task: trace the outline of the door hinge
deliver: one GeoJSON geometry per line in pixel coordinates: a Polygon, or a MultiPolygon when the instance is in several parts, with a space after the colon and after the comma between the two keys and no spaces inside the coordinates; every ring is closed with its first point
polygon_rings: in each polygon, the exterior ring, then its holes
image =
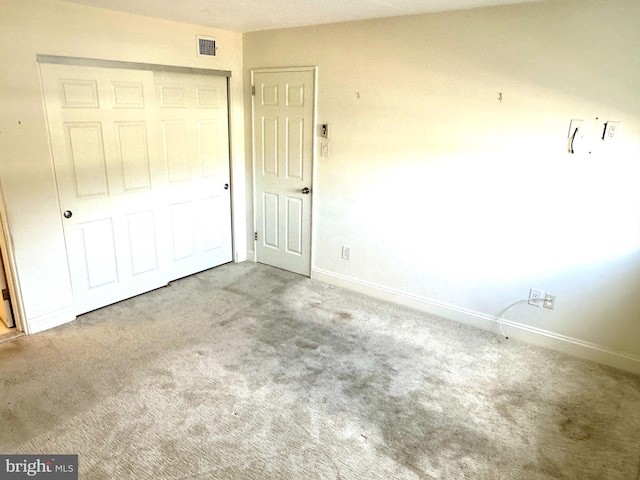
{"type": "Polygon", "coordinates": [[[258,239],[258,232],[255,232],[254,235],[254,240],[257,241],[258,239]]]}
{"type": "Polygon", "coordinates": [[[254,96],[256,92],[255,86],[253,84],[252,86],[252,96],[254,96]]]}
{"type": "Polygon", "coordinates": [[[3,301],[10,300],[10,294],[8,289],[2,289],[2,295],[3,301]]]}

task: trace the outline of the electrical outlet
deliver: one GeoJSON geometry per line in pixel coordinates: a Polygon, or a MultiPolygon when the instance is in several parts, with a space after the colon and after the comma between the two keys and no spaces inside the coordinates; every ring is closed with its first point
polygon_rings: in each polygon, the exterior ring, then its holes
{"type": "Polygon", "coordinates": [[[545,308],[553,310],[555,305],[555,295],[550,294],[546,293],[544,297],[544,301],[543,304],[544,308],[545,308]]]}
{"type": "Polygon", "coordinates": [[[350,258],[350,248],[345,246],[343,246],[342,249],[342,258],[346,260],[349,260],[350,258]]]}
{"type": "Polygon", "coordinates": [[[529,305],[535,306],[539,307],[542,306],[545,295],[541,290],[534,289],[530,289],[529,299],[528,301],[529,305]]]}
{"type": "Polygon", "coordinates": [[[619,130],[621,122],[619,121],[608,121],[604,124],[604,128],[602,140],[605,141],[611,141],[615,139],[618,135],[619,130]]]}

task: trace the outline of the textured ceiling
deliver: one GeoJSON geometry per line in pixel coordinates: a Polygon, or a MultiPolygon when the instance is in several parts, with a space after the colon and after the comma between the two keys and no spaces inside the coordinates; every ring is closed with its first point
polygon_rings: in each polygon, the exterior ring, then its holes
{"type": "Polygon", "coordinates": [[[241,32],[330,23],[462,9],[529,2],[538,0],[67,0],[75,3],[148,16],[227,29],[241,32]]]}

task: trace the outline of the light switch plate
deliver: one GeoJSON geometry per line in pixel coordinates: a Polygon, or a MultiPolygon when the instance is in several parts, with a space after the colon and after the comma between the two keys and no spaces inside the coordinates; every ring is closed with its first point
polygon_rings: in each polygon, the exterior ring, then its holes
{"type": "Polygon", "coordinates": [[[329,147],[328,143],[324,142],[322,143],[321,144],[321,156],[328,157],[329,155],[329,147]]]}

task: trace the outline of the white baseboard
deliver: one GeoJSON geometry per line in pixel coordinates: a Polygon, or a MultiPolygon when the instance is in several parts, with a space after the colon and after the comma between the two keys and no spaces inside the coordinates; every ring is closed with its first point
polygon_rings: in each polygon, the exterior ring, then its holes
{"type": "Polygon", "coordinates": [[[316,268],[312,268],[311,278],[326,283],[356,291],[377,298],[406,306],[489,331],[499,333],[499,323],[503,324],[505,331],[509,337],[569,354],[640,375],[640,356],[613,350],[607,347],[505,319],[499,319],[494,316],[447,304],[427,299],[346,276],[316,268]]]}
{"type": "Polygon", "coordinates": [[[245,251],[237,251],[235,252],[234,263],[241,263],[247,260],[247,252],[245,251]]]}
{"type": "Polygon", "coordinates": [[[26,319],[25,333],[30,334],[34,334],[74,321],[76,318],[72,308],[66,308],[54,312],[36,317],[26,319]]]}
{"type": "Polygon", "coordinates": [[[255,263],[256,261],[256,256],[254,251],[252,250],[247,250],[246,253],[246,261],[253,262],[255,263]]]}

